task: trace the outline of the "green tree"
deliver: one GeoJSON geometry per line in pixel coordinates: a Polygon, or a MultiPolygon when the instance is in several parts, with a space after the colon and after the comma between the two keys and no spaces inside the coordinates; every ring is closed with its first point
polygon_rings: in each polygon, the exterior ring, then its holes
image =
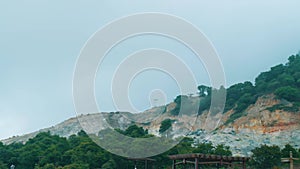
{"type": "Polygon", "coordinates": [[[175,108],[171,111],[171,115],[177,116],[181,113],[179,112],[183,110],[181,109],[186,106],[188,102],[188,96],[182,95],[177,96],[174,100],[174,101],[176,104],[175,108]]]}
{"type": "Polygon", "coordinates": [[[286,86],[291,84],[295,84],[295,80],[293,76],[292,75],[287,73],[283,73],[283,74],[278,75],[278,81],[279,81],[281,86],[286,86]]]}
{"type": "Polygon", "coordinates": [[[224,144],[220,144],[216,146],[214,150],[214,154],[217,155],[228,156],[232,156],[232,152],[230,151],[230,147],[228,146],[222,145],[224,144]]]}
{"type": "Polygon", "coordinates": [[[243,83],[239,83],[231,86],[227,89],[227,95],[226,100],[225,111],[238,107],[240,107],[236,109],[242,109],[240,110],[246,109],[244,108],[248,106],[240,106],[240,104],[245,104],[249,105],[256,101],[256,96],[255,89],[252,83],[247,81],[243,83]]]}
{"type": "Polygon", "coordinates": [[[195,153],[210,154],[214,154],[214,147],[211,142],[207,143],[201,143],[195,146],[197,147],[191,152],[195,153]]]}
{"type": "Polygon", "coordinates": [[[0,144],[0,161],[6,164],[10,162],[11,158],[14,156],[12,151],[7,147],[9,146],[5,146],[1,141],[0,144]]]}
{"type": "Polygon", "coordinates": [[[62,168],[63,169],[87,169],[90,167],[88,166],[90,165],[86,164],[73,163],[68,165],[67,165],[62,168]]]}
{"type": "Polygon", "coordinates": [[[172,127],[172,120],[170,119],[166,119],[162,121],[160,126],[159,133],[162,133],[166,131],[172,127]]]}
{"type": "Polygon", "coordinates": [[[292,102],[296,101],[300,101],[300,90],[294,87],[289,86],[279,87],[275,92],[275,95],[279,97],[280,98],[282,98],[292,102]]]}
{"type": "Polygon", "coordinates": [[[299,156],[299,154],[296,149],[291,146],[290,144],[286,144],[284,148],[281,150],[282,156],[284,158],[288,158],[290,155],[290,150],[292,152],[293,156],[293,157],[298,158],[299,156]]]}
{"type": "Polygon", "coordinates": [[[103,163],[108,160],[106,156],[106,153],[97,145],[91,140],[86,141],[82,142],[79,145],[71,149],[65,153],[65,157],[66,156],[70,157],[71,163],[85,164],[89,164],[89,167],[92,168],[100,168],[103,163]]]}
{"type": "Polygon", "coordinates": [[[201,98],[200,101],[198,112],[198,115],[203,114],[201,113],[205,110],[208,110],[210,108],[211,104],[211,95],[207,95],[207,96],[201,98]]]}
{"type": "Polygon", "coordinates": [[[212,88],[204,85],[201,85],[197,87],[199,91],[199,96],[202,97],[208,96],[212,94],[211,93],[212,88]]]}
{"type": "Polygon", "coordinates": [[[0,161],[0,169],[4,169],[8,168],[8,165],[6,164],[2,161],[0,161]]]}
{"type": "Polygon", "coordinates": [[[112,159],[103,164],[101,168],[104,169],[108,169],[117,168],[116,162],[112,159]]]}
{"type": "Polygon", "coordinates": [[[50,164],[47,164],[42,167],[37,166],[33,169],[56,169],[55,165],[52,163],[48,163],[50,164]]]}
{"type": "Polygon", "coordinates": [[[279,147],[274,145],[273,146],[261,145],[261,146],[256,148],[252,150],[253,156],[252,154],[251,166],[256,168],[257,169],[271,169],[276,166],[279,166],[280,164],[281,152],[279,147]]]}
{"type": "Polygon", "coordinates": [[[27,169],[31,169],[35,167],[38,164],[39,160],[39,156],[41,156],[41,151],[42,151],[40,147],[36,144],[30,143],[31,144],[27,143],[20,149],[19,148],[18,167],[20,168],[27,169]]]}
{"type": "Polygon", "coordinates": [[[186,154],[192,152],[193,147],[191,146],[193,142],[193,139],[191,138],[186,137],[182,139],[179,144],[174,147],[174,149],[176,149],[175,151],[180,154],[186,154]]]}
{"type": "Polygon", "coordinates": [[[144,136],[148,135],[148,131],[143,129],[143,127],[139,127],[136,125],[131,125],[133,126],[129,126],[125,131],[119,130],[118,131],[123,134],[127,136],[134,137],[132,138],[137,138],[146,137],[144,136]]]}

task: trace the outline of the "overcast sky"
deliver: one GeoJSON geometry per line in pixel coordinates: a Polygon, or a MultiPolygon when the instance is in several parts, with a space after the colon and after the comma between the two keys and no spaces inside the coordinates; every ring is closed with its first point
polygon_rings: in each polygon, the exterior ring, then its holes
{"type": "MultiPolygon", "coordinates": [[[[205,1],[195,0],[182,1],[170,0],[160,1],[156,0],[148,1],[132,0],[128,1],[118,1],[114,0],[104,1],[95,0],[91,1],[82,0],[78,1],[70,0],[61,1],[55,0],[48,1],[44,0],[28,0],[24,1],[9,0],[0,2],[0,118],[0,138],[5,138],[15,135],[19,135],[51,126],[71,117],[76,116],[72,98],[72,78],[77,58],[81,49],[90,36],[106,24],[118,18],[136,13],[147,12],[160,12],[178,16],[193,24],[207,36],[216,49],[222,62],[228,86],[235,83],[248,80],[253,82],[255,78],[261,71],[265,71],[276,64],[285,63],[289,55],[297,53],[300,49],[300,1],[296,0],[281,1],[277,0],[267,0],[263,1],[255,0],[228,0],[224,1],[216,0],[205,1]]],[[[108,86],[101,83],[111,77],[111,73],[115,70],[115,66],[121,61],[119,56],[128,55],[136,50],[150,47],[165,48],[184,58],[188,66],[193,70],[198,83],[208,83],[205,70],[201,64],[190,58],[193,54],[179,44],[163,37],[147,36],[126,41],[115,48],[106,57],[105,64],[99,68],[96,81],[96,94],[98,103],[101,104],[101,111],[115,111],[108,86]]],[[[165,90],[167,103],[180,93],[172,78],[161,72],[149,71],[139,75],[133,80],[129,90],[129,95],[134,106],[139,110],[144,110],[151,106],[148,99],[149,93],[154,89],[165,90]]]]}

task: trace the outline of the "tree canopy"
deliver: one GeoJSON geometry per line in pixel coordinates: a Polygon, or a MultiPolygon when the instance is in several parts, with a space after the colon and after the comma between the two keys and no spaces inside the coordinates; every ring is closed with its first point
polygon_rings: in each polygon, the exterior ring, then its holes
{"type": "MultiPolygon", "coordinates": [[[[300,54],[289,56],[287,64],[279,64],[270,68],[270,70],[260,73],[255,79],[255,85],[248,81],[242,83],[238,83],[231,86],[226,90],[226,102],[224,112],[230,110],[234,110],[234,112],[229,118],[226,124],[233,122],[236,119],[246,114],[246,110],[250,105],[255,103],[258,97],[268,94],[274,94],[277,99],[282,99],[290,102],[293,106],[278,105],[274,105],[276,106],[267,110],[281,109],[287,111],[295,112],[299,112],[300,102],[300,54]]],[[[199,109],[199,114],[205,110],[209,109],[211,100],[210,96],[211,92],[211,88],[204,85],[198,86],[199,94],[201,98],[199,109]]]]}
{"type": "MultiPolygon", "coordinates": [[[[76,135],[72,135],[68,138],[65,138],[54,135],[52,135],[48,132],[38,134],[33,138],[28,140],[25,144],[15,143],[8,145],[3,145],[0,141],[0,169],[10,168],[8,167],[13,164],[17,167],[15,168],[30,169],[84,169],[107,168],[111,169],[113,168],[124,169],[128,167],[133,168],[134,163],[122,157],[110,153],[99,146],[92,141],[85,132],[81,131],[76,135]]],[[[203,144],[192,147],[193,139],[189,138],[184,138],[180,143],[168,151],[160,155],[153,157],[156,161],[156,165],[164,168],[171,166],[171,160],[168,159],[168,155],[182,153],[203,152],[201,148],[208,147],[214,150],[206,153],[232,154],[226,147],[222,145],[214,147],[209,144],[203,144]]],[[[155,137],[150,135],[149,135],[147,131],[140,127],[134,125],[124,130],[117,130],[130,137],[137,137],[141,138],[148,137],[155,137]]]]}
{"type": "MultiPolygon", "coordinates": [[[[73,135],[68,138],[65,138],[53,135],[48,132],[39,134],[24,144],[19,143],[15,143],[8,145],[3,145],[0,141],[0,169],[10,168],[8,167],[13,164],[17,167],[15,168],[30,169],[87,169],[104,168],[111,169],[116,168],[120,169],[133,168],[135,163],[127,159],[110,153],[95,144],[88,136],[85,132],[81,131],[77,135],[73,135]]],[[[212,154],[226,156],[231,156],[232,154],[229,147],[224,145],[214,145],[211,143],[204,143],[194,144],[194,140],[191,138],[183,138],[180,143],[166,152],[150,158],[156,159],[155,168],[166,168],[170,167],[172,162],[167,155],[194,153],[212,154]]],[[[290,145],[286,145],[282,150],[277,146],[271,146],[263,145],[252,150],[253,154],[251,164],[251,168],[264,169],[280,165],[280,158],[285,158],[289,157],[289,151],[292,151],[294,157],[299,157],[299,152],[290,145]]],[[[139,137],[143,138],[149,136],[145,130],[137,126],[132,126],[123,131],[122,132],[129,136],[133,133],[140,133],[139,137]]],[[[138,168],[143,168],[142,164],[138,164],[138,168]]],[[[134,134],[133,136],[138,136],[134,134]]]]}

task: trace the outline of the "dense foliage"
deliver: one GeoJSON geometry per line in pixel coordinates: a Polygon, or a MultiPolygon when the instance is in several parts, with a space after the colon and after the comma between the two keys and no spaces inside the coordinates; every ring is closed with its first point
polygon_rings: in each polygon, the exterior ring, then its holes
{"type": "MultiPolygon", "coordinates": [[[[24,144],[19,143],[15,143],[8,145],[3,145],[0,141],[0,169],[7,169],[10,165],[14,164],[16,168],[27,169],[84,169],[90,168],[92,169],[101,168],[110,169],[119,168],[117,169],[133,168],[134,163],[127,159],[110,153],[98,146],[87,136],[85,132],[81,131],[76,135],[71,135],[68,139],[53,135],[48,132],[39,134],[24,144]]],[[[189,153],[193,152],[198,153],[204,153],[226,155],[231,155],[229,148],[223,145],[219,145],[215,147],[210,143],[196,145],[192,147],[193,139],[185,138],[179,144],[163,154],[153,157],[156,161],[155,164],[155,168],[166,168],[171,166],[171,160],[168,159],[168,155],[182,153],[189,153]]],[[[124,131],[118,130],[123,134],[134,137],[152,137],[148,132],[134,125],[124,131]]],[[[137,164],[141,166],[143,164],[137,164]]]]}
{"type": "MultiPolygon", "coordinates": [[[[89,168],[94,169],[99,168],[108,169],[119,168],[117,169],[133,168],[133,162],[125,158],[110,153],[100,147],[91,140],[85,132],[81,131],[77,135],[73,135],[68,138],[63,138],[58,136],[52,135],[48,132],[44,133],[40,133],[35,137],[31,139],[24,144],[19,143],[15,143],[8,145],[3,145],[0,141],[0,169],[7,169],[10,165],[14,164],[17,169],[85,169],[89,168]]],[[[258,97],[267,94],[273,94],[278,98],[290,104],[280,104],[268,109],[271,111],[281,109],[295,112],[299,112],[300,98],[300,55],[298,54],[289,57],[288,61],[285,65],[281,64],[273,67],[268,71],[261,73],[255,80],[255,86],[250,82],[239,83],[231,86],[227,89],[227,98],[225,107],[225,111],[234,110],[227,123],[231,123],[236,119],[244,115],[248,106],[254,103],[258,97]]],[[[166,168],[171,166],[171,160],[168,159],[168,155],[175,154],[192,153],[199,153],[223,155],[232,155],[229,147],[222,145],[215,146],[210,143],[204,143],[193,145],[193,139],[188,138],[184,138],[180,143],[168,151],[152,158],[156,159],[155,168],[166,168]]],[[[280,166],[280,158],[289,156],[289,152],[292,151],[295,157],[299,156],[299,151],[295,150],[292,146],[286,145],[282,150],[277,146],[271,146],[263,145],[252,150],[253,154],[251,164],[252,168],[262,168],[267,169],[276,166],[280,166]]],[[[212,91],[216,89],[202,85],[198,87],[200,99],[200,106],[198,114],[210,108],[212,91]]],[[[192,111],[189,106],[181,106],[193,104],[188,96],[178,96],[175,100],[176,106],[171,112],[172,116],[180,115],[181,111],[187,112],[192,111]]],[[[154,137],[153,135],[149,135],[147,130],[134,125],[124,131],[116,129],[120,133],[128,136],[137,138],[154,137]]],[[[161,123],[160,132],[162,133],[171,127],[172,121],[168,119],[161,123]]]]}
{"type": "Polygon", "coordinates": [[[170,119],[166,119],[162,121],[161,124],[159,131],[159,133],[162,133],[166,131],[171,128],[172,124],[172,120],[170,119]]]}
{"type": "Polygon", "coordinates": [[[300,153],[299,151],[298,151],[290,145],[288,144],[282,149],[281,150],[278,146],[274,145],[273,146],[263,145],[252,150],[253,155],[252,156],[250,163],[251,167],[257,169],[271,169],[275,167],[278,168],[278,167],[283,165],[281,162],[281,158],[286,158],[290,157],[290,150],[292,153],[294,158],[295,157],[299,157],[300,153]]]}
{"type": "MultiPolygon", "coordinates": [[[[279,109],[292,112],[299,112],[300,102],[300,56],[299,54],[293,55],[288,58],[288,62],[284,65],[280,64],[273,67],[268,71],[260,73],[255,80],[255,85],[248,81],[241,83],[235,84],[226,89],[226,101],[224,113],[229,110],[234,110],[234,112],[230,117],[226,123],[231,123],[236,119],[246,114],[247,114],[246,110],[250,105],[255,103],[258,97],[268,94],[273,94],[279,99],[287,101],[292,104],[284,104],[282,103],[269,108],[268,110],[273,111],[279,109]]],[[[202,98],[200,102],[199,115],[203,111],[209,109],[211,100],[211,88],[203,85],[198,86],[199,96],[202,98]]]]}
{"type": "Polygon", "coordinates": [[[182,109],[182,105],[184,105],[188,104],[188,96],[182,95],[177,96],[174,100],[175,104],[176,102],[176,106],[171,112],[171,114],[175,116],[179,115],[181,112],[180,112],[182,109]]]}
{"type": "MultiPolygon", "coordinates": [[[[18,168],[23,169],[94,169],[98,168],[107,169],[119,169],[134,168],[134,162],[127,159],[110,153],[98,146],[87,136],[85,132],[81,131],[76,135],[71,135],[68,139],[46,133],[41,133],[24,144],[19,143],[15,143],[8,145],[3,145],[0,141],[0,169],[6,169],[13,164],[18,168]]],[[[213,154],[227,156],[231,156],[232,154],[228,146],[220,145],[215,146],[211,143],[206,143],[194,144],[192,138],[183,138],[180,143],[168,151],[164,153],[151,158],[155,159],[154,168],[170,168],[172,161],[168,159],[168,155],[177,154],[194,153],[213,154]]],[[[251,167],[258,169],[263,168],[265,169],[280,165],[280,158],[285,157],[289,157],[289,152],[292,151],[295,157],[299,157],[299,149],[298,151],[288,144],[282,150],[277,146],[272,146],[262,145],[262,146],[254,149],[251,163],[251,167]]],[[[120,130],[123,134],[130,135],[133,137],[155,137],[150,135],[143,129],[134,125],[124,131],[120,130]]],[[[138,168],[143,168],[143,163],[137,163],[138,168]]],[[[211,168],[208,166],[204,166],[204,168],[211,168]]]]}
{"type": "Polygon", "coordinates": [[[272,169],[272,167],[277,166],[279,166],[281,163],[281,152],[279,147],[277,146],[271,146],[263,145],[260,147],[256,148],[253,150],[252,151],[253,154],[252,159],[252,166],[256,168],[257,169],[272,169]]]}

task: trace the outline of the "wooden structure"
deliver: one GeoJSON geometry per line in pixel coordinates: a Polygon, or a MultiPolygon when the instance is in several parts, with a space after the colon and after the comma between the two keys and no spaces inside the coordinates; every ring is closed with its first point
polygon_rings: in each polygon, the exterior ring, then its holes
{"type": "Polygon", "coordinates": [[[288,158],[281,158],[281,162],[286,163],[290,163],[290,169],[293,169],[294,166],[293,163],[294,160],[299,160],[299,158],[293,158],[293,155],[291,150],[290,153],[290,157],[288,158]]]}
{"type": "Polygon", "coordinates": [[[236,167],[239,166],[243,169],[246,169],[246,162],[251,158],[247,157],[240,157],[222,156],[216,155],[196,154],[180,154],[178,155],[172,155],[168,157],[172,160],[173,160],[173,164],[172,169],[176,169],[177,166],[181,165],[185,166],[187,164],[193,164],[195,169],[199,169],[199,165],[203,165],[216,164],[214,165],[218,168],[222,166],[236,167]]]}
{"type": "Polygon", "coordinates": [[[151,169],[155,166],[152,164],[156,161],[155,160],[150,158],[128,158],[128,160],[134,161],[134,166],[135,168],[133,169],[137,169],[137,162],[143,162],[144,164],[145,169],[151,169]]]}

